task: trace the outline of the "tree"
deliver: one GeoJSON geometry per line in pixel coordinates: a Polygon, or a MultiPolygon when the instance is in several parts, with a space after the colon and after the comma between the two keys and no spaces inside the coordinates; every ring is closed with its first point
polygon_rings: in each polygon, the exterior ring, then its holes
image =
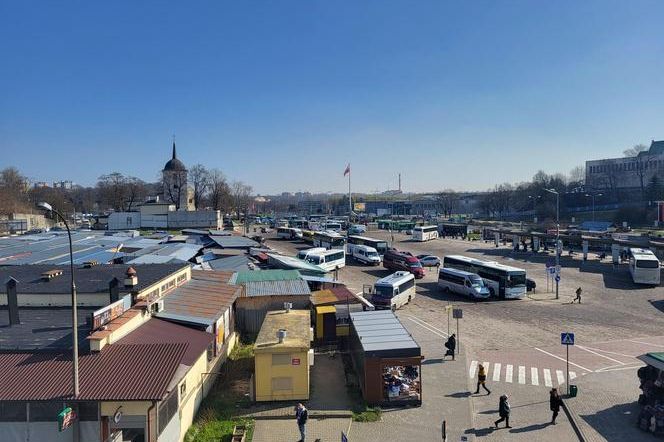
{"type": "Polygon", "coordinates": [[[626,157],[637,157],[640,153],[645,151],[649,149],[647,145],[641,144],[637,144],[632,147],[624,150],[622,154],[626,157]]]}
{"type": "Polygon", "coordinates": [[[135,204],[137,202],[144,198],[147,193],[145,182],[135,177],[125,176],[117,171],[110,174],[100,176],[97,183],[97,189],[102,206],[106,208],[111,208],[116,211],[131,211],[135,204]]]}
{"type": "Polygon", "coordinates": [[[187,191],[187,170],[181,171],[174,171],[167,174],[164,172],[162,179],[162,186],[164,190],[164,198],[170,203],[175,205],[176,210],[180,210],[180,204],[182,196],[186,195],[187,191]]]}
{"type": "Polygon", "coordinates": [[[459,201],[459,197],[457,193],[453,190],[448,189],[436,194],[436,200],[440,209],[445,217],[449,218],[457,207],[459,201]]]}
{"type": "Polygon", "coordinates": [[[240,214],[242,209],[246,209],[248,205],[250,196],[252,191],[252,187],[246,184],[241,181],[235,181],[231,183],[230,189],[234,208],[237,214],[239,220],[240,214]]]}
{"type": "Polygon", "coordinates": [[[210,186],[210,172],[201,164],[195,164],[189,171],[189,181],[193,189],[193,195],[195,210],[201,208],[204,197],[210,186]]]}
{"type": "Polygon", "coordinates": [[[144,199],[147,193],[146,186],[145,182],[135,177],[127,177],[125,180],[126,193],[126,197],[123,203],[123,211],[131,211],[134,204],[139,201],[144,199]]]}
{"type": "Polygon", "coordinates": [[[28,196],[27,192],[28,182],[27,178],[22,175],[16,167],[9,167],[0,171],[0,213],[5,214],[9,214],[23,211],[29,208],[28,196]]]}
{"type": "Polygon", "coordinates": [[[210,189],[208,195],[208,205],[214,210],[220,210],[225,213],[229,207],[231,198],[230,191],[226,178],[220,170],[216,169],[209,170],[209,185],[210,189]]]}

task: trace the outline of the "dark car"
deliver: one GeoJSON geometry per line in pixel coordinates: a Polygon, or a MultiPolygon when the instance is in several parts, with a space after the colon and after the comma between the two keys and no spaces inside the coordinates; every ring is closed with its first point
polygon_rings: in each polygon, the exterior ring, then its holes
{"type": "Polygon", "coordinates": [[[529,278],[526,278],[526,287],[527,291],[534,291],[536,287],[536,283],[533,279],[529,278]]]}

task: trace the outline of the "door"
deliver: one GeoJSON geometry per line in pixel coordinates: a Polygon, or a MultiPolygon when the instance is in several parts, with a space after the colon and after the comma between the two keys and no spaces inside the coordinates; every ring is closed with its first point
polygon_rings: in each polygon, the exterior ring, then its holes
{"type": "Polygon", "coordinates": [[[336,340],[336,313],[327,313],[323,315],[323,342],[329,342],[336,340]]]}

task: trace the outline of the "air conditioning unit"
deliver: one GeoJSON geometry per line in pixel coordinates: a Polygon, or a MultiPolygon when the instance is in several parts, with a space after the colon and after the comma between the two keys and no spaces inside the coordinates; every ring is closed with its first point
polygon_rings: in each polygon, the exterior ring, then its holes
{"type": "Polygon", "coordinates": [[[162,300],[158,300],[150,305],[150,309],[152,313],[156,313],[160,312],[164,310],[164,301],[162,300]]]}

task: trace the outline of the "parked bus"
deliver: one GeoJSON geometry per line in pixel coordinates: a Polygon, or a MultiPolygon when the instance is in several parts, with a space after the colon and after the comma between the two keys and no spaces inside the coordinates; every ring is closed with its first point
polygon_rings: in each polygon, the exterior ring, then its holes
{"type": "Polygon", "coordinates": [[[289,227],[296,228],[304,229],[308,228],[309,224],[307,220],[303,219],[292,219],[290,220],[289,221],[289,227]]]}
{"type": "Polygon", "coordinates": [[[629,271],[635,284],[660,285],[660,262],[653,252],[647,249],[635,248],[629,248],[629,271]]]}
{"type": "Polygon", "coordinates": [[[416,285],[414,275],[405,271],[398,271],[384,278],[377,280],[370,292],[371,296],[371,301],[376,309],[388,309],[395,310],[408,303],[415,297],[416,291],[416,285]]]}
{"type": "Polygon", "coordinates": [[[352,255],[352,246],[357,245],[361,245],[368,246],[373,248],[377,251],[379,255],[383,256],[387,250],[387,241],[361,236],[352,235],[348,237],[348,253],[352,255]]]}
{"type": "Polygon", "coordinates": [[[278,227],[277,230],[277,238],[287,239],[291,239],[302,238],[302,232],[301,230],[296,228],[282,227],[278,227]]]}
{"type": "Polygon", "coordinates": [[[438,227],[434,225],[427,225],[425,226],[415,226],[412,231],[412,236],[413,240],[418,241],[426,241],[436,239],[438,238],[438,227]]]}
{"type": "Polygon", "coordinates": [[[441,268],[439,271],[438,285],[447,292],[452,292],[475,299],[485,299],[490,296],[490,292],[479,275],[464,271],[451,268],[441,268]]]}
{"type": "Polygon", "coordinates": [[[313,245],[314,237],[314,231],[310,230],[302,230],[302,240],[307,243],[313,245]]]}
{"type": "Polygon", "coordinates": [[[299,251],[296,257],[302,260],[306,260],[309,255],[312,254],[318,253],[325,252],[327,249],[320,247],[311,248],[302,250],[299,251]]]}
{"type": "Polygon", "coordinates": [[[444,257],[443,264],[443,268],[452,268],[465,271],[479,275],[484,281],[488,288],[491,295],[507,299],[520,299],[524,297],[526,293],[526,270],[501,264],[494,262],[489,262],[458,255],[449,255],[444,257]]]}
{"type": "Polygon", "coordinates": [[[375,265],[379,265],[382,261],[381,257],[376,250],[372,247],[367,246],[363,245],[353,245],[351,248],[349,243],[349,255],[353,257],[356,260],[361,262],[365,264],[375,265]]]}
{"type": "Polygon", "coordinates": [[[325,222],[323,226],[322,226],[324,230],[330,231],[339,232],[342,230],[342,224],[337,221],[329,220],[325,222]]]}
{"type": "Polygon", "coordinates": [[[306,257],[306,261],[310,263],[318,266],[329,272],[341,268],[345,266],[345,251],[342,249],[331,249],[322,251],[309,253],[306,257]]]}
{"type": "Polygon", "coordinates": [[[314,247],[323,247],[327,249],[345,249],[345,237],[336,232],[322,231],[314,232],[314,239],[313,243],[314,247]]]}
{"type": "Polygon", "coordinates": [[[406,252],[402,252],[395,249],[388,249],[383,257],[383,267],[389,270],[402,271],[407,271],[413,274],[418,279],[424,278],[425,274],[424,269],[418,259],[411,254],[406,252]]]}

